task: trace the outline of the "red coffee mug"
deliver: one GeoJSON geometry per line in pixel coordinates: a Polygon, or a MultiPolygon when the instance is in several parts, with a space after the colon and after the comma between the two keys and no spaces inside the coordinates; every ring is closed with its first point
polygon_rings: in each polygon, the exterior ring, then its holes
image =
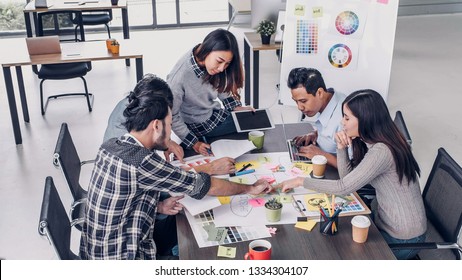
{"type": "Polygon", "coordinates": [[[253,240],[249,245],[249,252],[245,254],[245,260],[270,260],[271,258],[271,254],[272,250],[271,247],[271,243],[265,240],[253,240]]]}

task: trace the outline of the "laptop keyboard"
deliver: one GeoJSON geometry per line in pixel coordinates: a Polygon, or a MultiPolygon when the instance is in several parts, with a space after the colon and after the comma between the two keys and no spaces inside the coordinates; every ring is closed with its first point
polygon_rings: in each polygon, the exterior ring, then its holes
{"type": "Polygon", "coordinates": [[[297,155],[298,151],[298,148],[292,140],[287,140],[287,143],[291,160],[293,162],[304,162],[311,163],[311,159],[308,158],[304,156],[297,155]]]}

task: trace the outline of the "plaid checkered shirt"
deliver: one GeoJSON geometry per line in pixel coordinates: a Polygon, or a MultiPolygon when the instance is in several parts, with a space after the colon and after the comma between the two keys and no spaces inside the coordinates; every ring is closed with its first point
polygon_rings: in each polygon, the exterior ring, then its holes
{"type": "Polygon", "coordinates": [[[160,191],[170,191],[184,193],[197,199],[203,198],[210,188],[210,176],[204,173],[194,173],[185,171],[166,162],[158,154],[143,147],[131,136],[123,136],[118,139],[114,138],[109,140],[102,145],[98,153],[89,188],[85,220],[83,226],[80,247],[80,256],[84,259],[156,259],[156,246],[153,239],[153,233],[157,207],[160,191]]]}

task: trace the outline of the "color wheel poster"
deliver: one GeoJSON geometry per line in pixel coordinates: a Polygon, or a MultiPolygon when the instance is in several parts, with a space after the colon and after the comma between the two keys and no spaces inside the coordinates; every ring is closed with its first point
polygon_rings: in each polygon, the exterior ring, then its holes
{"type": "Polygon", "coordinates": [[[387,100],[397,16],[398,1],[391,1],[385,5],[374,0],[287,0],[283,41],[283,56],[281,70],[281,76],[280,101],[286,105],[295,105],[291,98],[290,89],[286,86],[289,72],[294,68],[299,67],[316,68],[322,73],[327,87],[331,87],[347,95],[359,89],[370,88],[379,92],[387,100]]]}

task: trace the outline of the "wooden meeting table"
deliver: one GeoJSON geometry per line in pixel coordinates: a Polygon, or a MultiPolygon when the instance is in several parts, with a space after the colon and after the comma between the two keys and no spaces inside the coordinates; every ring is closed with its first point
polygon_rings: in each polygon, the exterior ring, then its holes
{"type": "Polygon", "coordinates": [[[70,43],[65,43],[61,44],[62,53],[55,54],[39,55],[29,56],[25,40],[21,42],[6,42],[3,46],[5,50],[15,50],[14,55],[7,53],[0,53],[0,61],[2,65],[6,89],[15,140],[16,144],[21,144],[22,140],[12,78],[10,67],[15,67],[20,98],[24,121],[29,122],[29,116],[25,90],[21,66],[64,63],[79,62],[88,62],[108,60],[127,59],[135,59],[137,81],[141,80],[143,76],[143,55],[138,49],[137,45],[138,43],[132,40],[120,40],[120,50],[119,54],[113,54],[107,50],[105,41],[94,41],[70,43]]]}
{"type": "MultiPolygon", "coordinates": [[[[395,259],[391,250],[375,225],[371,225],[367,242],[362,244],[356,243],[352,240],[352,229],[351,222],[352,216],[339,217],[338,234],[331,236],[327,236],[320,233],[318,224],[310,232],[295,228],[293,224],[277,225],[270,226],[277,228],[276,234],[269,238],[264,238],[272,244],[272,260],[305,260],[366,259],[395,259]]],[[[180,259],[191,260],[199,260],[230,259],[217,256],[218,246],[199,248],[185,214],[177,214],[176,219],[180,259]]],[[[251,153],[259,153],[282,152],[287,150],[283,126],[278,124],[274,129],[265,131],[264,147],[259,151],[254,151],[251,153]]],[[[307,133],[313,129],[309,123],[285,124],[286,135],[289,139],[299,135],[307,133]]],[[[245,255],[248,251],[249,241],[229,244],[227,246],[236,248],[236,260],[243,260],[245,255]]],[[[223,139],[247,139],[247,133],[238,133],[221,137],[223,139]]],[[[326,178],[334,179],[339,177],[336,170],[328,167],[326,178]]],[[[207,139],[211,142],[217,139],[207,139]]],[[[188,151],[187,155],[191,155],[188,151]]]]}

